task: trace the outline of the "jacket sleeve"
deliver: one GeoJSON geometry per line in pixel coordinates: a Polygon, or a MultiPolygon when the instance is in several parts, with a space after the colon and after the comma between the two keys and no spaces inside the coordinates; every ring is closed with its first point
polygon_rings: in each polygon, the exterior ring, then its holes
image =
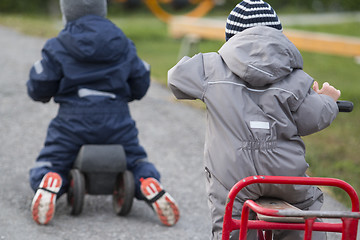
{"type": "Polygon", "coordinates": [[[294,119],[297,125],[299,136],[305,136],[320,131],[325,128],[329,126],[336,117],[339,111],[336,103],[331,97],[321,94],[317,94],[314,90],[310,89],[304,100],[297,110],[294,114],[294,119]]]}
{"type": "Polygon", "coordinates": [[[62,78],[62,73],[60,65],[56,63],[52,56],[46,49],[46,44],[42,52],[42,59],[36,62],[35,63],[30,70],[29,79],[27,82],[27,91],[29,96],[35,101],[40,101],[45,103],[50,101],[51,98],[57,93],[59,86],[60,79],[62,78]]]}
{"type": "Polygon", "coordinates": [[[130,101],[134,100],[138,100],[145,96],[146,93],[150,85],[150,65],[144,61],[142,60],[137,56],[135,47],[133,43],[129,40],[130,42],[130,47],[129,54],[131,54],[131,65],[132,71],[131,69],[130,75],[127,81],[130,88],[131,96],[129,100],[130,101]]]}
{"type": "Polygon", "coordinates": [[[191,58],[186,56],[181,59],[175,66],[168,71],[168,85],[171,90],[177,99],[188,99],[192,100],[197,99],[203,100],[203,95],[205,87],[205,72],[204,67],[203,54],[200,53],[191,58]]]}

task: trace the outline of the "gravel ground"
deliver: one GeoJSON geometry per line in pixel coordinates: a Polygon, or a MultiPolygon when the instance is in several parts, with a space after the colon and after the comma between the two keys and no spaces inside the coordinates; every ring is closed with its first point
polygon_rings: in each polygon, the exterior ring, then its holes
{"type": "MultiPolygon", "coordinates": [[[[191,239],[196,240],[209,239],[210,227],[210,220],[207,204],[203,172],[202,161],[204,134],[204,112],[189,105],[175,101],[168,89],[158,84],[153,82],[147,95],[142,101],[131,103],[131,110],[140,132],[140,141],[147,151],[151,161],[155,163],[162,174],[162,182],[165,188],[178,202],[181,213],[181,220],[173,227],[163,227],[151,209],[143,202],[135,200],[131,213],[125,217],[117,217],[112,209],[112,200],[110,196],[86,196],[82,214],[76,217],[70,216],[65,197],[58,199],[55,217],[48,226],[38,226],[31,218],[30,206],[33,194],[28,181],[28,171],[32,166],[43,144],[48,123],[56,115],[57,107],[54,103],[44,104],[32,102],[27,95],[25,86],[30,68],[34,62],[40,58],[40,51],[46,39],[26,36],[18,33],[13,30],[0,26],[0,164],[0,240],[33,239],[41,240],[74,239],[191,239]]],[[[343,206],[330,198],[326,197],[325,209],[343,209],[343,206]]],[[[329,239],[341,239],[336,236],[330,235],[329,239]]]]}
{"type": "Polygon", "coordinates": [[[203,112],[181,103],[175,102],[166,88],[153,82],[148,94],[143,100],[131,103],[131,110],[140,132],[140,141],[147,151],[151,161],[155,163],[162,175],[162,182],[165,188],[178,202],[181,212],[181,220],[173,227],[163,227],[150,208],[143,201],[135,201],[131,213],[125,217],[117,217],[112,208],[112,201],[111,196],[86,196],[83,212],[78,218],[70,216],[65,197],[60,198],[57,205],[56,214],[51,223],[45,227],[41,227],[34,223],[31,217],[30,206],[33,194],[28,181],[28,171],[33,165],[43,143],[49,121],[56,115],[57,107],[55,103],[45,104],[32,102],[26,93],[25,84],[27,80],[29,70],[33,63],[40,58],[40,51],[46,39],[25,36],[7,28],[0,27],[0,85],[0,185],[0,239],[47,239],[205,239],[209,239],[210,221],[204,187],[204,180],[202,166],[203,138],[204,140],[203,112]]]}

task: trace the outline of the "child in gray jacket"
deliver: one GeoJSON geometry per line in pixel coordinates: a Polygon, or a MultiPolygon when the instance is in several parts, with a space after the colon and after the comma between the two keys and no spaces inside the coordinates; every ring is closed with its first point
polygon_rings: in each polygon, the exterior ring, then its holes
{"type": "MultiPolygon", "coordinates": [[[[185,56],[168,73],[168,84],[177,99],[200,99],[207,105],[207,122],[204,155],[204,162],[207,179],[206,184],[212,220],[212,239],[221,239],[222,224],[226,200],[229,191],[235,183],[246,177],[256,175],[301,176],[305,176],[308,165],[305,159],[305,145],[300,137],[323,130],[334,120],[338,112],[336,101],[341,93],[326,82],[320,90],[318,84],[303,71],[303,62],[301,54],[282,32],[282,26],[275,12],[268,3],[258,0],[244,0],[235,7],[228,17],[226,28],[226,42],[218,52],[198,54],[191,58],[185,56]]],[[[240,218],[242,205],[246,199],[256,199],[262,196],[280,198],[302,209],[318,210],[322,207],[323,195],[319,188],[312,186],[251,185],[239,193],[234,205],[233,217],[240,218]]],[[[276,231],[274,239],[302,239],[301,231],[276,231]]],[[[326,239],[325,233],[317,232],[313,239],[326,239]]],[[[250,231],[247,239],[256,239],[256,232],[250,231]]],[[[231,239],[238,239],[238,232],[233,232],[231,239]]]]}

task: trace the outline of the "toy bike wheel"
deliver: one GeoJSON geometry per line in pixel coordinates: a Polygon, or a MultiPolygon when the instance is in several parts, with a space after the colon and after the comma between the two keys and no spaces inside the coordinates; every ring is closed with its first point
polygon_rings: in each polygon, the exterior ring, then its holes
{"type": "Polygon", "coordinates": [[[70,186],[67,195],[67,199],[68,203],[71,207],[71,212],[69,212],[73,215],[79,215],[82,211],[85,193],[85,179],[83,174],[77,169],[72,169],[70,172],[70,176],[69,178],[70,182],[70,186]]]}
{"type": "Polygon", "coordinates": [[[113,194],[113,208],[117,215],[123,216],[127,215],[130,211],[132,206],[134,196],[135,188],[134,178],[132,173],[128,171],[126,171],[123,173],[118,175],[117,180],[115,184],[115,188],[113,194]]]}

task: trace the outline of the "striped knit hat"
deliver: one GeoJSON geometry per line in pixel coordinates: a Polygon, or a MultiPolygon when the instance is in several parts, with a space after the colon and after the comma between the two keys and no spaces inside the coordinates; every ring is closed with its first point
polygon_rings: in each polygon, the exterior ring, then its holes
{"type": "Polygon", "coordinates": [[[244,0],[237,5],[231,12],[227,19],[226,30],[226,41],[236,34],[248,28],[256,26],[267,26],[282,30],[282,26],[278,18],[276,13],[272,7],[267,3],[261,0],[244,0]]]}

